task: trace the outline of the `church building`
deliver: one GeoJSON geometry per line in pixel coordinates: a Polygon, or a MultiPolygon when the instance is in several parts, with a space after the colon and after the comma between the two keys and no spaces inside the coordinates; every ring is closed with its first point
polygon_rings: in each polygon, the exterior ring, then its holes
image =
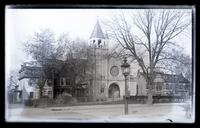
{"type": "MultiPolygon", "coordinates": [[[[93,60],[95,64],[95,68],[93,69],[94,79],[92,79],[92,81],[90,91],[94,102],[95,101],[114,100],[118,100],[122,99],[125,94],[125,79],[121,71],[121,67],[123,60],[117,56],[114,55],[110,56],[111,51],[112,52],[109,48],[109,39],[107,35],[103,33],[99,21],[97,20],[96,24],[93,30],[89,40],[89,44],[90,44],[93,55],[93,60]]],[[[136,95],[136,79],[132,76],[134,75],[129,75],[128,85],[129,87],[129,95],[136,95]]]]}
{"type": "MultiPolygon", "coordinates": [[[[96,24],[89,38],[89,46],[91,65],[91,71],[88,71],[85,75],[84,81],[81,82],[75,87],[71,84],[69,76],[62,75],[62,76],[54,78],[45,78],[46,80],[43,92],[44,95],[50,98],[56,98],[64,93],[68,93],[79,101],[91,101],[95,102],[110,101],[122,100],[125,94],[125,78],[121,70],[121,66],[124,60],[118,56],[117,52],[109,47],[110,43],[112,43],[107,34],[103,32],[99,21],[97,20],[96,24]],[[83,98],[85,100],[79,100],[83,98]]],[[[158,73],[155,80],[154,95],[178,95],[183,96],[187,95],[190,85],[189,81],[181,75],[166,74],[162,73],[158,73]]],[[[23,88],[23,100],[26,101],[30,99],[34,99],[34,96],[38,97],[39,95],[38,85],[38,80],[41,79],[41,66],[36,64],[37,62],[33,64],[23,64],[19,72],[20,76],[19,78],[20,84],[23,88]]],[[[128,77],[128,96],[147,96],[146,82],[142,74],[138,69],[139,67],[133,65],[131,61],[127,61],[131,66],[131,71],[128,77]],[[136,74],[133,73],[136,72],[136,74]]],[[[57,60],[61,63],[64,63],[60,60],[57,60]]]]}

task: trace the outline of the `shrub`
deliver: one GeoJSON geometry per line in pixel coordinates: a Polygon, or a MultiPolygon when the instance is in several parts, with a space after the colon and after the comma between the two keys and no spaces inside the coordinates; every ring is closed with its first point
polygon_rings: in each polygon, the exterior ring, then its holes
{"type": "Polygon", "coordinates": [[[75,98],[71,98],[70,104],[71,103],[77,103],[77,99],[75,98]]]}
{"type": "Polygon", "coordinates": [[[33,106],[33,100],[29,99],[27,100],[25,100],[24,103],[25,106],[33,106]]]}
{"type": "Polygon", "coordinates": [[[73,99],[71,95],[67,93],[63,93],[63,94],[58,95],[55,101],[56,104],[66,104],[72,102],[73,99]]]}

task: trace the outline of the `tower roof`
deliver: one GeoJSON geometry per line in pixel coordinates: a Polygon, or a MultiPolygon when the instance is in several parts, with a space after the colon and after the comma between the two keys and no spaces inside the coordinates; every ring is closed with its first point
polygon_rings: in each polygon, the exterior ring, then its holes
{"type": "Polygon", "coordinates": [[[105,37],[103,33],[100,25],[98,20],[97,20],[96,24],[90,37],[91,38],[101,38],[105,39],[105,37]]]}

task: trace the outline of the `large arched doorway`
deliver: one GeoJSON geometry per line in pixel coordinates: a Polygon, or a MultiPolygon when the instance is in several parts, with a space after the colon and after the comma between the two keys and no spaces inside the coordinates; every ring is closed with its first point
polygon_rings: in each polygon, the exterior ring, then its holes
{"type": "Polygon", "coordinates": [[[119,86],[115,83],[114,83],[110,85],[109,88],[108,93],[108,97],[111,98],[115,99],[116,98],[120,98],[120,90],[119,86]]]}

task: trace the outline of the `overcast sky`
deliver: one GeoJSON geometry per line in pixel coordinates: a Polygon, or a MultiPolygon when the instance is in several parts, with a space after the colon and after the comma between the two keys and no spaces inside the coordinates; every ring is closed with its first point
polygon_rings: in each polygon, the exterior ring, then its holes
{"type": "MultiPolygon", "coordinates": [[[[91,34],[98,16],[100,20],[108,19],[114,15],[115,15],[121,11],[121,10],[114,9],[116,10],[110,9],[54,9],[6,9],[6,44],[6,70],[10,69],[19,70],[22,63],[27,60],[27,56],[23,50],[23,43],[31,37],[35,33],[33,32],[38,32],[43,29],[49,28],[57,35],[64,33],[68,33],[71,38],[81,38],[86,40],[89,39],[90,35],[91,34]]],[[[191,54],[191,36],[182,37],[177,40],[181,42],[183,47],[184,47],[187,54],[191,54]]],[[[131,12],[131,10],[126,10],[126,12],[131,12]]]]}

